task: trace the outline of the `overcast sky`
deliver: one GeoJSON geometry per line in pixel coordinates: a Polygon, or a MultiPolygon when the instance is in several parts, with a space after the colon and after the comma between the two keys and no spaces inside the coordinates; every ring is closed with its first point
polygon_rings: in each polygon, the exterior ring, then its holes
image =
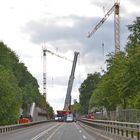
{"type": "MultiPolygon", "coordinates": [[[[25,63],[28,69],[35,78],[37,79],[40,86],[40,91],[42,92],[43,59],[42,52],[42,48],[44,45],[50,50],[55,53],[66,57],[73,60],[74,55],[74,51],[80,52],[78,59],[75,75],[74,83],[72,93],[72,99],[79,99],[79,94],[78,89],[80,85],[86,77],[88,73],[93,73],[97,71],[99,72],[105,68],[105,64],[106,54],[114,51],[114,18],[113,13],[107,20],[98,30],[91,38],[86,38],[87,34],[101,19],[106,12],[113,6],[114,0],[107,1],[105,0],[0,0],[0,40],[4,42],[10,48],[19,56],[21,62],[25,63]],[[103,50],[102,43],[104,43],[104,48],[103,50]]],[[[67,85],[71,71],[72,63],[63,59],[62,59],[50,54],[47,54],[47,100],[54,109],[55,110],[59,110],[63,109],[64,105],[65,96],[66,96],[67,85]]],[[[120,14],[121,40],[121,50],[123,50],[125,46],[129,33],[126,25],[132,24],[136,17],[140,16],[140,0],[123,0],[119,2],[121,6],[120,10],[120,14]]]]}

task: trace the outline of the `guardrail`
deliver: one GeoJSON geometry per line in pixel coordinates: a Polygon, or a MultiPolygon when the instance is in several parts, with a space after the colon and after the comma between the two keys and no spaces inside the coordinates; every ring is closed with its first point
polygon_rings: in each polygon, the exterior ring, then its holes
{"type": "Polygon", "coordinates": [[[92,127],[112,134],[120,137],[120,136],[124,138],[124,137],[126,138],[130,138],[131,140],[135,139],[136,140],[140,140],[140,123],[133,123],[123,122],[113,121],[99,120],[95,120],[83,118],[83,119],[80,120],[80,122],[81,122],[92,127]]]}
{"type": "Polygon", "coordinates": [[[52,122],[53,121],[46,120],[44,121],[38,121],[29,123],[19,124],[12,125],[0,126],[0,134],[3,133],[5,133],[13,130],[18,129],[25,127],[29,127],[30,126],[39,124],[48,122],[52,122]]]}

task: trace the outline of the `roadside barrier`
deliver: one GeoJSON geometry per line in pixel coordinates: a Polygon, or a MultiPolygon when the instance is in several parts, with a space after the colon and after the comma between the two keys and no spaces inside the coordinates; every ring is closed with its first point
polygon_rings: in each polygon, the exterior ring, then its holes
{"type": "Polygon", "coordinates": [[[115,121],[99,120],[95,120],[83,118],[80,120],[79,121],[85,124],[98,130],[100,130],[101,134],[104,130],[105,133],[103,134],[111,134],[112,137],[120,137],[118,138],[124,140],[125,138],[127,139],[136,140],[140,140],[140,123],[136,123],[122,122],[115,121]]]}
{"type": "Polygon", "coordinates": [[[51,122],[53,121],[47,120],[43,121],[38,121],[29,123],[19,124],[12,125],[0,126],[0,135],[2,133],[6,133],[13,130],[18,129],[25,127],[29,127],[30,126],[39,124],[44,123],[51,122]]]}

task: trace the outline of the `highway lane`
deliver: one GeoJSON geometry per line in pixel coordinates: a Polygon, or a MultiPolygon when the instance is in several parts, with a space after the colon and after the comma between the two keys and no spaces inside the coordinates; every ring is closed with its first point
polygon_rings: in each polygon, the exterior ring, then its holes
{"type": "Polygon", "coordinates": [[[91,134],[91,130],[87,129],[89,128],[84,129],[84,127],[81,127],[78,123],[74,123],[74,122],[72,123],[63,123],[59,128],[55,130],[55,132],[50,135],[46,140],[107,140],[107,139],[97,135],[92,132],[91,134]]]}
{"type": "Polygon", "coordinates": [[[85,129],[79,125],[80,124],[74,122],[70,123],[62,122],[50,122],[52,123],[47,123],[33,126],[24,128],[19,130],[15,130],[7,133],[8,134],[0,134],[0,140],[108,140],[106,139],[101,137],[94,134],[89,130],[89,132],[88,133],[88,129],[85,129]]]}
{"type": "Polygon", "coordinates": [[[46,135],[46,134],[51,132],[52,131],[60,125],[60,123],[52,122],[48,123],[40,124],[32,126],[19,129],[8,132],[9,133],[0,134],[0,140],[36,140],[31,138],[33,138],[38,135],[39,135],[39,139],[40,138],[44,135],[46,135]]]}

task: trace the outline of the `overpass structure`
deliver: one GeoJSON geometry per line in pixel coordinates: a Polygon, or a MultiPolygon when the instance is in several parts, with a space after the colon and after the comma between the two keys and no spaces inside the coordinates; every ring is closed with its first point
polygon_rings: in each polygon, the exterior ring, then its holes
{"type": "Polygon", "coordinates": [[[140,124],[138,123],[119,122],[115,121],[101,120],[94,120],[83,118],[76,123],[75,122],[69,123],[63,123],[52,121],[40,121],[32,123],[23,124],[19,125],[4,126],[0,126],[0,140],[28,140],[52,140],[50,139],[57,140],[107,140],[140,140],[140,124]]]}

